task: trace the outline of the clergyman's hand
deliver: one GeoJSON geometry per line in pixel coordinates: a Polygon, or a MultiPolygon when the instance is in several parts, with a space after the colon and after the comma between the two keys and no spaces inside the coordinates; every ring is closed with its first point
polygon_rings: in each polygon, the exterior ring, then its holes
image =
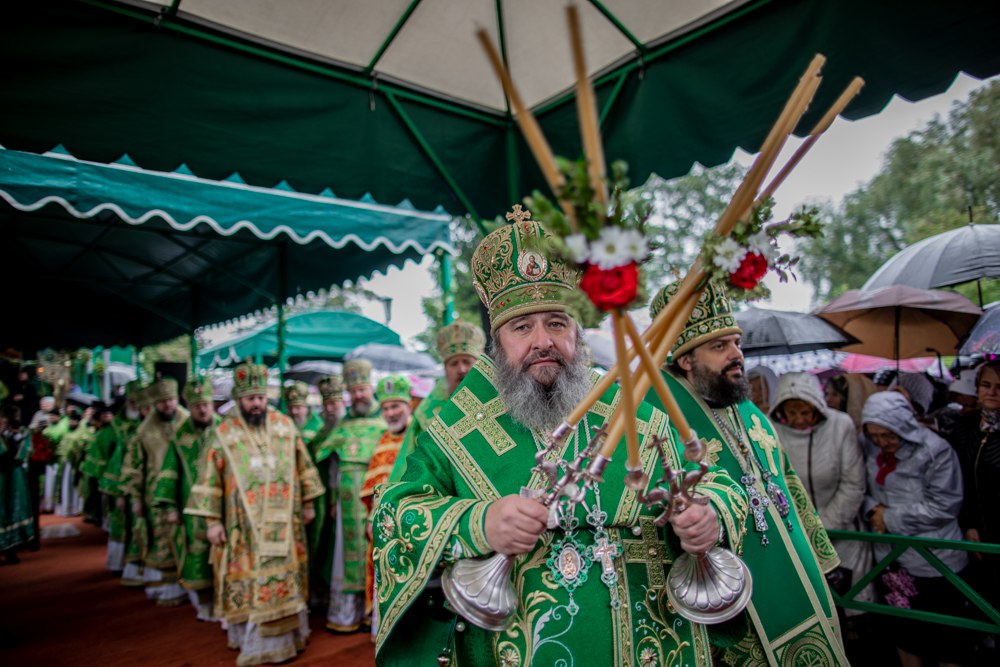
{"type": "Polygon", "coordinates": [[[303,522],[306,524],[310,524],[314,520],[316,516],[316,512],[313,506],[311,504],[303,507],[303,522]]]}
{"type": "Polygon", "coordinates": [[[214,523],[207,527],[207,538],[210,543],[215,546],[221,546],[226,543],[225,526],[221,523],[214,523]]]}
{"type": "Polygon", "coordinates": [[[691,504],[687,509],[680,513],[671,515],[670,522],[676,535],[680,539],[682,548],[687,552],[696,555],[703,554],[717,543],[720,532],[718,520],[714,511],[709,505],[691,504]]]}
{"type": "Polygon", "coordinates": [[[176,525],[180,523],[180,516],[178,511],[174,509],[167,511],[167,521],[172,524],[176,525]]]}
{"type": "Polygon", "coordinates": [[[502,554],[515,555],[526,553],[533,548],[539,536],[546,528],[548,511],[540,502],[515,495],[508,495],[492,503],[487,510],[485,520],[485,531],[487,541],[494,550],[502,554]]]}

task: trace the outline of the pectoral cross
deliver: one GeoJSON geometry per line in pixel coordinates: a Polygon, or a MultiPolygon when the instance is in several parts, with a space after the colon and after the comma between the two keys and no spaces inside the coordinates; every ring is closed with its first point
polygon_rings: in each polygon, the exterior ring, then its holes
{"type": "Polygon", "coordinates": [[[613,575],[615,571],[613,559],[617,557],[621,554],[621,546],[617,544],[612,544],[607,537],[601,536],[589,549],[589,556],[593,562],[600,562],[602,571],[606,575],[613,575]]]}
{"type": "Polygon", "coordinates": [[[770,470],[771,474],[775,475],[779,474],[774,457],[774,451],[778,446],[777,439],[766,430],[757,415],[751,415],[752,426],[747,432],[750,438],[760,446],[765,452],[770,470]]]}

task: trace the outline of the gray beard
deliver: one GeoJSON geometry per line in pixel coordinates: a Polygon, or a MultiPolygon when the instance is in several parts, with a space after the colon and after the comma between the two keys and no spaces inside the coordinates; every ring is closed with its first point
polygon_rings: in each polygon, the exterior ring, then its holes
{"type": "Polygon", "coordinates": [[[339,425],[343,417],[339,415],[331,415],[324,413],[324,425],[328,428],[332,429],[339,425]]]}
{"type": "Polygon", "coordinates": [[[558,374],[550,387],[537,382],[525,369],[513,367],[508,360],[505,352],[496,345],[491,348],[491,355],[497,364],[496,384],[499,394],[506,403],[509,413],[514,420],[531,430],[546,433],[557,427],[587,394],[591,388],[588,351],[579,337],[576,354],[572,362],[563,361],[558,374]]]}
{"type": "Polygon", "coordinates": [[[360,417],[366,417],[374,412],[375,406],[373,402],[362,407],[360,404],[352,404],[350,409],[353,416],[360,417]]]}
{"type": "Polygon", "coordinates": [[[688,377],[695,390],[709,403],[715,407],[726,407],[740,403],[749,399],[750,395],[750,387],[749,380],[745,374],[737,381],[731,381],[725,374],[734,367],[732,363],[721,371],[718,375],[708,370],[693,360],[692,367],[688,377]]]}

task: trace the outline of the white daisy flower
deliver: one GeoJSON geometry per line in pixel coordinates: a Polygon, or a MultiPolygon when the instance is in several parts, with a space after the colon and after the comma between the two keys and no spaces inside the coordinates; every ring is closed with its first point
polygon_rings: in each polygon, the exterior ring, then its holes
{"type": "Polygon", "coordinates": [[[590,261],[602,269],[606,270],[625,265],[630,261],[627,251],[627,244],[623,234],[624,230],[618,227],[604,227],[601,231],[599,239],[591,244],[590,261]]]}
{"type": "Polygon", "coordinates": [[[573,260],[577,263],[581,264],[587,261],[590,253],[589,245],[586,237],[582,234],[578,233],[565,237],[564,242],[573,260]]]}
{"type": "Polygon", "coordinates": [[[629,260],[639,262],[645,259],[649,251],[647,241],[643,234],[639,230],[633,229],[625,229],[622,235],[624,239],[623,244],[629,260]]]}
{"type": "Polygon", "coordinates": [[[756,252],[765,258],[770,263],[777,257],[778,253],[773,240],[766,232],[762,230],[749,238],[748,243],[749,248],[752,252],[756,252]]]}
{"type": "Polygon", "coordinates": [[[735,272],[739,267],[748,250],[731,238],[726,238],[718,245],[713,262],[716,266],[724,270],[728,273],[735,272]]]}

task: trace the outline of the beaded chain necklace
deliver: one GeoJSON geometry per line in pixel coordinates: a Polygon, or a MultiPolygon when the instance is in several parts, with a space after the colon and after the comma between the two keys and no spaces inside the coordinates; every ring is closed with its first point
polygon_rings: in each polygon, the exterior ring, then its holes
{"type": "Polygon", "coordinates": [[[718,425],[723,436],[740,454],[739,458],[742,475],[740,480],[747,493],[756,531],[761,534],[761,544],[766,547],[770,541],[767,535],[768,525],[766,518],[768,506],[773,503],[780,516],[784,519],[789,530],[793,528],[791,521],[787,519],[790,512],[790,505],[784,492],[774,480],[767,466],[760,460],[756,451],[744,438],[742,423],[738,432],[731,423],[732,415],[729,408],[726,409],[727,418],[723,419],[716,409],[711,409],[711,414],[718,425]],[[756,485],[757,479],[754,473],[755,464],[759,471],[767,495],[761,494],[756,485]]]}

